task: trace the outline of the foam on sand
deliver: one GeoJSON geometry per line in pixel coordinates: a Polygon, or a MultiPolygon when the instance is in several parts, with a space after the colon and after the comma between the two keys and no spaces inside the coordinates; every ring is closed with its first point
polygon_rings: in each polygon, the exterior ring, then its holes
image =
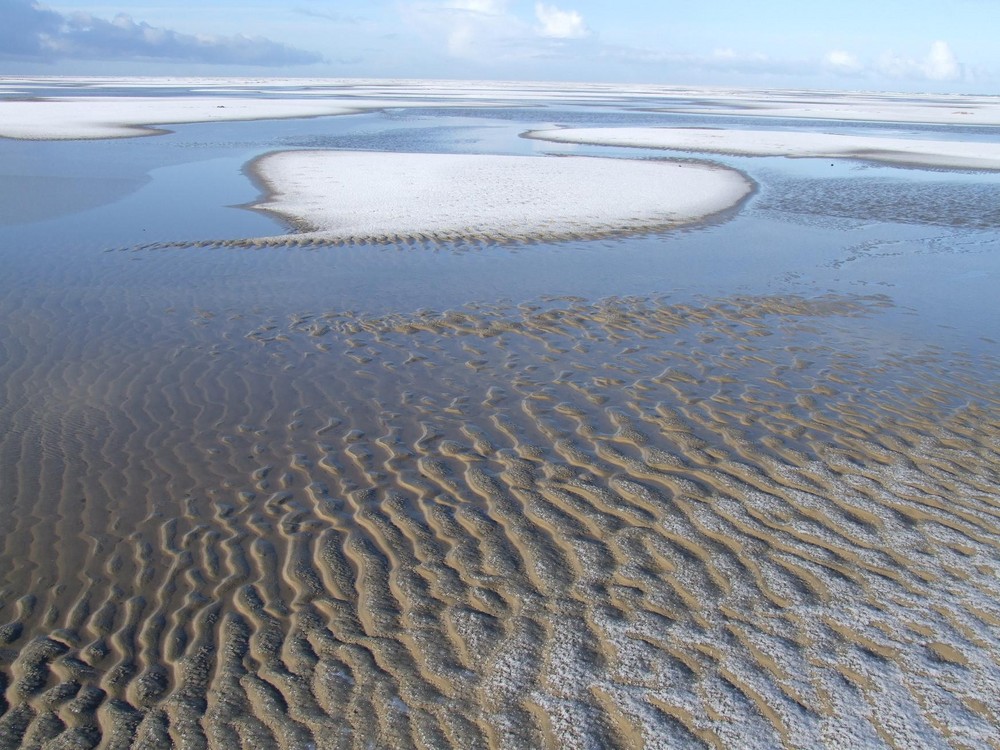
{"type": "Polygon", "coordinates": [[[663,128],[636,127],[632,128],[571,128],[529,131],[524,137],[541,140],[564,143],[650,148],[736,155],[839,158],[852,158],[904,165],[962,169],[1000,170],[1000,144],[994,143],[878,137],[795,131],[739,130],[703,128],[663,128]]]}
{"type": "Polygon", "coordinates": [[[255,170],[271,190],[271,197],[256,207],[281,215],[308,229],[306,237],[339,242],[390,242],[405,238],[520,240],[602,235],[627,231],[651,230],[699,220],[733,206],[753,190],[750,180],[733,170],[698,164],[583,157],[531,157],[474,155],[314,151],[272,153],[255,162],[255,170]]]}
{"type": "Polygon", "coordinates": [[[354,114],[373,108],[359,102],[338,102],[309,99],[280,99],[217,97],[72,97],[0,101],[0,137],[37,140],[122,138],[156,134],[162,132],[151,125],[201,122],[291,118],[354,114]]]}

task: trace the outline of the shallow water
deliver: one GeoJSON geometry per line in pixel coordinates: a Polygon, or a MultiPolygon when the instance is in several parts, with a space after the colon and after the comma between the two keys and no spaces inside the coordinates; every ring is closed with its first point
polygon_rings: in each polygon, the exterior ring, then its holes
{"type": "MultiPolygon", "coordinates": [[[[352,248],[294,254],[295,273],[286,276],[288,253],[221,251],[198,253],[198,276],[220,274],[228,280],[222,296],[272,305],[293,296],[281,280],[294,284],[297,303],[315,311],[337,298],[347,308],[375,312],[455,305],[475,300],[527,300],[546,294],[574,294],[589,297],[671,291],[682,295],[827,291],[855,292],[862,285],[889,288],[900,304],[919,309],[924,301],[947,320],[924,320],[929,329],[939,323],[959,328],[970,343],[978,338],[998,265],[995,241],[1000,175],[897,169],[840,161],[721,157],[714,160],[743,170],[760,184],[760,193],[741,210],[708,227],[662,235],[525,247],[474,248],[460,253],[449,247],[352,248]],[[888,255],[920,257],[919,263],[886,264],[888,255]],[[615,274],[607,273],[608,257],[614,257],[615,274]],[[250,286],[232,284],[234,273],[250,286]],[[253,280],[267,278],[263,290],[253,280]],[[963,295],[952,291],[961,282],[963,295]]],[[[240,170],[253,157],[281,148],[335,148],[526,154],[566,152],[664,158],[667,152],[558,146],[518,138],[528,128],[569,121],[565,110],[489,110],[474,118],[427,111],[281,121],[180,126],[170,135],[114,141],[42,143],[0,141],[1,247],[34,258],[42,247],[48,260],[67,252],[68,257],[39,265],[40,279],[63,263],[104,266],[94,251],[134,248],[148,243],[240,238],[283,232],[272,217],[237,207],[255,199],[258,191],[240,170]]],[[[129,288],[167,291],[190,283],[192,251],[163,255],[130,272],[129,288]]],[[[619,123],[677,122],[679,116],[621,112],[612,116],[619,123]]],[[[30,265],[20,267],[20,283],[31,283],[30,265]]],[[[585,122],[586,112],[574,111],[572,122],[585,122]]],[[[592,116],[603,123],[612,115],[600,111],[592,116]]],[[[839,124],[847,132],[865,127],[839,124]]]]}
{"type": "MultiPolygon", "coordinates": [[[[259,194],[242,165],[276,148],[328,148],[505,153],[565,153],[567,148],[518,138],[522,131],[556,123],[692,124],[690,116],[539,107],[469,112],[427,110],[305,120],[180,126],[169,135],[107,142],[0,142],[0,504],[8,524],[0,539],[0,747],[58,740],[79,745],[490,746],[979,746],[1000,741],[989,695],[998,678],[1000,528],[998,319],[993,301],[1000,268],[1000,177],[814,160],[718,158],[753,177],[759,191],[742,207],[699,227],[652,235],[559,243],[250,248],[198,244],[287,232],[268,215],[241,208],[259,194]]],[[[664,152],[576,147],[573,152],[663,158],[664,152]]],[[[883,126],[838,123],[846,133],[883,126]]]]}

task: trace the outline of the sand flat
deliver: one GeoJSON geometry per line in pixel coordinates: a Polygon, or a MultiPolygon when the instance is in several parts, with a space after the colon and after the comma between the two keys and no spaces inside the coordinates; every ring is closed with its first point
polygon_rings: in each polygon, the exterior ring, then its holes
{"type": "Polygon", "coordinates": [[[870,93],[833,91],[823,92],[812,91],[734,90],[725,91],[704,90],[699,101],[680,102],[674,107],[664,108],[663,111],[687,111],[710,115],[770,117],[799,119],[909,123],[951,125],[1000,126],[1000,97],[993,95],[959,95],[870,93]]]}
{"type": "MultiPolygon", "coordinates": [[[[434,102],[406,97],[373,99],[355,96],[338,96],[336,92],[324,91],[312,96],[294,90],[257,92],[240,89],[213,88],[206,91],[217,94],[244,93],[248,96],[108,96],[24,98],[0,100],[0,137],[34,140],[52,140],[121,138],[154,135],[164,132],[158,125],[249,120],[283,119],[355,114],[389,108],[432,106],[442,108],[465,106],[466,102],[445,100],[434,102]],[[265,93],[269,96],[252,97],[253,93],[265,93]]],[[[478,102],[478,106],[492,106],[487,102],[478,102]]]]}
{"type": "Polygon", "coordinates": [[[350,114],[366,111],[362,105],[299,99],[271,99],[224,97],[71,97],[0,101],[0,137],[37,140],[125,138],[153,134],[161,131],[151,126],[184,123],[287,118],[350,114]]]}
{"type": "MultiPolygon", "coordinates": [[[[302,192],[283,215],[305,231],[309,211],[364,238],[368,221],[395,227],[383,247],[332,248],[322,234],[173,243],[161,235],[190,212],[172,204],[167,228],[147,232],[143,211],[117,213],[136,245],[102,253],[107,222],[72,235],[4,231],[0,312],[0,747],[511,748],[1000,748],[1000,714],[992,698],[1000,681],[1000,364],[991,308],[963,304],[987,288],[998,243],[994,175],[934,175],[898,170],[887,181],[919,185],[911,192],[872,187],[872,169],[828,170],[851,177],[768,182],[753,210],[708,230],[552,246],[468,248],[465,238],[507,239],[503,222],[550,221],[529,238],[615,234],[643,227],[644,185],[662,212],[690,198],[689,217],[720,201],[719,178],[738,195],[750,187],[740,173],[689,162],[583,157],[472,157],[461,162],[415,153],[311,152],[289,162],[286,182],[302,192]],[[867,225],[877,215],[921,223],[856,231],[845,221],[799,233],[761,214],[795,209],[811,224],[843,213],[867,225]],[[974,320],[956,320],[934,295],[912,302],[937,284],[974,320]],[[765,275],[725,273],[747,256],[765,275]],[[933,278],[910,288],[903,277],[918,268],[933,278]],[[811,267],[825,261],[854,265],[821,273],[811,267]],[[693,174],[707,178],[704,194],[689,190],[693,174]],[[577,203],[582,182],[600,204],[577,203]],[[892,275],[864,269],[886,257],[892,275]]],[[[4,152],[42,155],[95,149],[8,141],[4,152]]],[[[156,143],[125,142],[94,150],[124,154],[156,143]]],[[[429,141],[412,136],[401,150],[420,150],[429,141]]]]}
{"type": "Polygon", "coordinates": [[[0,552],[0,678],[4,690],[0,734],[6,743],[144,746],[379,747],[764,747],[988,746],[1000,740],[995,707],[984,702],[998,679],[1000,477],[997,473],[997,364],[846,351],[838,329],[852,316],[878,314],[885,298],[734,297],[687,305],[654,299],[559,302],[519,307],[485,305],[374,317],[331,308],[281,317],[200,313],[137,345],[149,322],[93,313],[89,323],[100,331],[101,368],[52,355],[76,341],[72,325],[48,328],[51,347],[23,347],[37,332],[0,317],[5,344],[28,355],[0,363],[7,403],[0,469],[10,524],[0,552]]]}
{"type": "Polygon", "coordinates": [[[569,83],[439,80],[318,78],[263,79],[255,77],[200,78],[184,77],[147,78],[69,77],[26,77],[0,76],[0,86],[13,91],[29,92],[54,86],[89,89],[181,89],[200,94],[241,93],[300,99],[319,99],[332,106],[350,106],[358,100],[382,101],[398,107],[414,102],[433,107],[466,104],[515,106],[519,104],[534,106],[556,103],[577,103],[709,115],[767,117],[812,120],[868,121],[949,125],[1000,126],[1000,97],[984,95],[907,94],[798,90],[761,90],[715,87],[694,87],[632,84],[569,83]]]}
{"type": "MultiPolygon", "coordinates": [[[[160,133],[154,126],[196,122],[301,117],[347,114],[392,107],[539,106],[565,103],[711,115],[747,115],[759,117],[989,126],[1000,125],[1000,98],[993,96],[904,95],[800,91],[772,91],[644,85],[622,86],[586,83],[556,85],[540,82],[442,81],[347,79],[172,78],[34,77],[0,77],[6,92],[28,96],[37,89],[65,88],[98,91],[105,89],[177,89],[189,93],[160,97],[126,96],[71,96],[0,100],[0,137],[31,139],[77,139],[130,137],[160,133]]],[[[965,154],[951,154],[949,158],[961,160],[965,154]]],[[[916,163],[937,166],[934,162],[924,160],[916,163]]]]}
{"type": "Polygon", "coordinates": [[[121,89],[184,88],[212,91],[227,89],[273,93],[285,89],[299,93],[338,93],[376,97],[414,96],[465,99],[480,97],[509,98],[542,98],[553,101],[587,98],[597,103],[628,100],[657,100],[691,111],[726,114],[747,113],[785,117],[963,124],[1000,124],[1000,97],[993,95],[975,95],[801,90],[797,89],[754,89],[711,86],[700,87],[671,85],[574,82],[453,80],[378,78],[145,77],[0,76],[0,85],[14,89],[48,88],[54,85],[94,89],[109,88],[121,89]]]}
{"type": "Polygon", "coordinates": [[[733,206],[752,191],[752,183],[737,171],[706,165],[580,157],[520,157],[510,156],[321,151],[273,153],[255,162],[255,169],[273,194],[255,207],[279,214],[310,229],[303,237],[334,241],[388,241],[411,237],[472,238],[523,240],[650,230],[694,222],[733,206]]]}
{"type": "Polygon", "coordinates": [[[665,149],[689,152],[741,155],[864,159],[883,163],[942,168],[1000,170],[1000,144],[979,142],[878,137],[817,132],[698,128],[662,128],[631,127],[627,128],[570,128],[528,131],[526,137],[553,142],[665,149]]]}

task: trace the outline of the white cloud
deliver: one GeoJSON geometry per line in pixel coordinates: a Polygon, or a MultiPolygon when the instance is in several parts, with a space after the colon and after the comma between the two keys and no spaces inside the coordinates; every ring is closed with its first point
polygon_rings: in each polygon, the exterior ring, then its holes
{"type": "Polygon", "coordinates": [[[579,13],[539,2],[534,5],[535,19],[527,18],[517,12],[517,6],[507,0],[419,0],[399,4],[404,20],[421,36],[450,57],[480,64],[534,64],[543,59],[567,59],[573,55],[575,45],[565,43],[569,41],[594,37],[579,13]]]}
{"type": "Polygon", "coordinates": [[[581,15],[576,10],[565,11],[553,6],[538,1],[535,5],[535,14],[539,24],[538,33],[545,37],[562,39],[583,38],[590,34],[581,15]]]}
{"type": "Polygon", "coordinates": [[[838,73],[844,73],[848,74],[861,72],[864,67],[857,57],[845,51],[839,50],[833,50],[827,54],[824,60],[825,66],[838,73]]]}
{"type": "Polygon", "coordinates": [[[484,60],[495,59],[500,55],[506,41],[514,32],[512,25],[513,17],[507,12],[505,0],[442,0],[444,1],[404,3],[400,7],[407,25],[422,35],[436,48],[444,49],[450,57],[469,60],[484,60]]]}
{"type": "Polygon", "coordinates": [[[917,60],[900,56],[892,52],[888,52],[882,55],[876,64],[878,72],[896,78],[907,78],[926,79],[936,81],[953,81],[963,77],[962,67],[947,42],[938,40],[933,43],[927,57],[922,60],[917,60]]]}
{"type": "Polygon", "coordinates": [[[684,51],[667,48],[647,49],[606,42],[588,26],[580,12],[572,8],[571,0],[535,0],[530,4],[508,0],[399,0],[397,6],[405,25],[428,53],[428,65],[453,65],[456,59],[468,64],[469,76],[496,70],[514,71],[517,76],[531,75],[541,78],[576,71],[592,70],[607,76],[623,70],[638,79],[668,74],[685,80],[749,82],[754,78],[765,78],[777,85],[803,79],[827,84],[832,76],[854,77],[890,87],[889,77],[923,87],[932,82],[972,81],[975,72],[961,64],[945,41],[934,41],[925,55],[863,54],[845,47],[819,51],[811,58],[790,58],[723,46],[697,51],[684,51]]]}
{"type": "Polygon", "coordinates": [[[969,74],[958,60],[947,42],[939,40],[932,43],[927,56],[921,59],[903,56],[888,50],[874,60],[864,61],[851,53],[843,50],[832,50],[822,59],[822,65],[826,70],[840,75],[873,76],[882,76],[902,80],[925,81],[954,81],[968,78],[969,74]]]}
{"type": "Polygon", "coordinates": [[[452,0],[444,6],[452,9],[485,15],[502,15],[506,10],[506,3],[502,0],[452,0]]]}
{"type": "Polygon", "coordinates": [[[927,77],[932,80],[954,80],[961,77],[961,68],[949,45],[943,41],[935,41],[932,45],[930,53],[924,64],[924,71],[927,77]]]}

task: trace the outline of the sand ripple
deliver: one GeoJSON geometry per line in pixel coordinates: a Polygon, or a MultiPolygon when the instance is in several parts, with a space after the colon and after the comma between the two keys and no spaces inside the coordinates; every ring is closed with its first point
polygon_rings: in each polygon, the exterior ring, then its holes
{"type": "Polygon", "coordinates": [[[267,319],[217,310],[151,323],[96,314],[85,340],[68,336],[57,309],[38,312],[6,304],[0,319],[0,481],[5,519],[0,572],[0,747],[37,746],[536,747],[980,747],[1000,743],[996,704],[1000,615],[1000,395],[995,362],[875,352],[853,337],[849,317],[876,316],[885,299],[735,298],[682,306],[656,300],[554,300],[512,308],[482,306],[373,318],[345,312],[267,319]]]}

